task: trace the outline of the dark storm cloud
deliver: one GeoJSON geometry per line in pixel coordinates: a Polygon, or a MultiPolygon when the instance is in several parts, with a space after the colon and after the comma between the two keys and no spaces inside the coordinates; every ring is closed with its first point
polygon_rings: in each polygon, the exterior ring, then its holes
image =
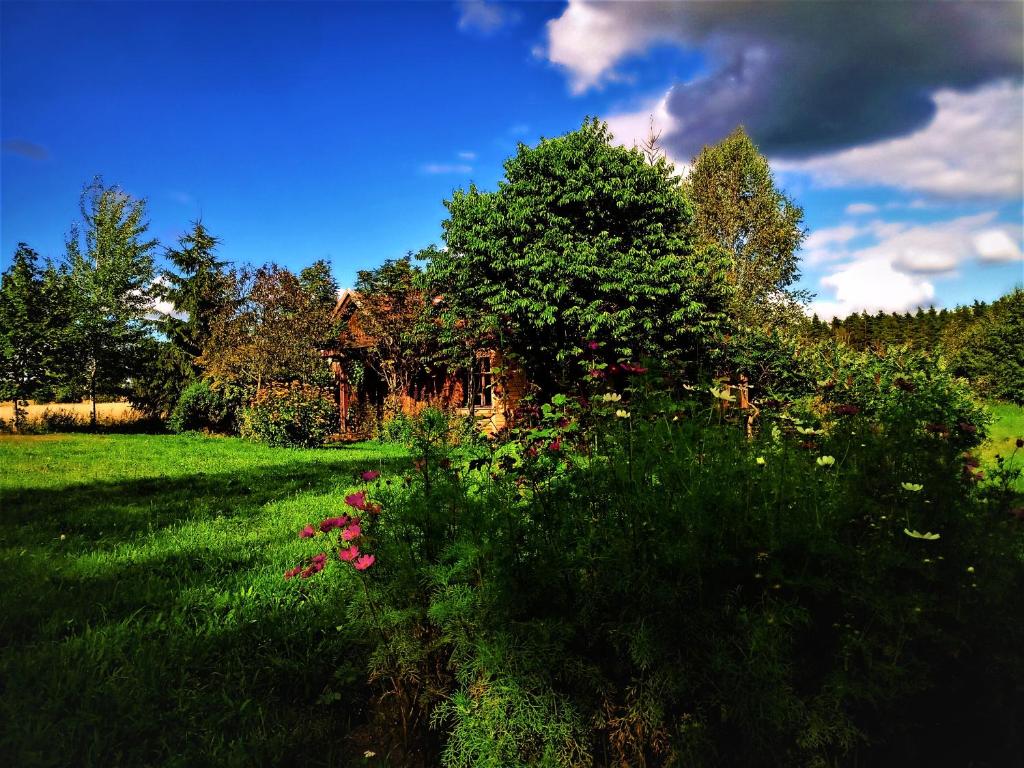
{"type": "Polygon", "coordinates": [[[50,156],[49,151],[41,145],[29,141],[16,139],[2,141],[2,148],[3,152],[17,155],[34,160],[47,160],[50,156]]]}
{"type": "MultiPolygon", "coordinates": [[[[595,11],[612,15],[630,41],[626,54],[665,41],[704,53],[708,65],[704,76],[674,86],[666,104],[678,124],[666,142],[679,157],[692,156],[703,144],[716,141],[738,124],[744,124],[765,151],[777,156],[802,157],[902,135],[925,125],[936,111],[930,95],[939,88],[969,89],[998,78],[1020,79],[1024,65],[1021,4],[1017,2],[751,2],[631,3],[593,6],[595,11]]],[[[614,30],[606,39],[616,42],[614,30]]]]}

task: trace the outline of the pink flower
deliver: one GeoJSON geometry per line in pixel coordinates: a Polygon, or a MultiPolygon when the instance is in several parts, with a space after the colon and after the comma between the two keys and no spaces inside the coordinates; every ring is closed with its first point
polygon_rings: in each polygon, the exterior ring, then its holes
{"type": "Polygon", "coordinates": [[[365,509],[366,503],[365,491],[360,491],[350,495],[345,498],[345,503],[357,509],[365,509]]]}
{"type": "Polygon", "coordinates": [[[351,562],[359,556],[359,548],[355,544],[347,548],[339,550],[338,557],[344,562],[351,562]]]}
{"type": "Polygon", "coordinates": [[[370,470],[362,473],[361,478],[365,481],[369,482],[374,480],[378,478],[381,473],[376,470],[370,470]]]}
{"type": "Polygon", "coordinates": [[[605,374],[604,372],[598,369],[594,369],[589,372],[590,377],[597,379],[604,378],[605,374]]]}
{"type": "Polygon", "coordinates": [[[596,351],[596,350],[600,349],[601,345],[598,341],[588,341],[587,344],[587,348],[592,351],[596,351]]]}
{"type": "Polygon", "coordinates": [[[548,447],[550,451],[555,452],[561,451],[562,441],[560,436],[550,443],[548,447]]]}
{"type": "Polygon", "coordinates": [[[619,366],[624,373],[641,375],[646,373],[648,369],[644,367],[627,363],[623,363],[619,366]]]}
{"type": "Polygon", "coordinates": [[[375,555],[363,555],[355,560],[354,564],[353,564],[356,570],[363,571],[367,569],[375,563],[375,555]]]}
{"type": "Polygon", "coordinates": [[[316,532],[312,525],[307,525],[299,532],[299,537],[304,539],[313,537],[316,532]]]}
{"type": "Polygon", "coordinates": [[[322,532],[326,533],[335,528],[341,528],[348,524],[348,515],[343,515],[343,516],[328,518],[322,521],[319,526],[322,532]]]}
{"type": "Polygon", "coordinates": [[[298,575],[302,570],[301,566],[297,566],[293,568],[286,571],[284,575],[285,580],[289,580],[294,577],[298,575]]]}
{"type": "Polygon", "coordinates": [[[344,530],[341,534],[342,540],[350,542],[361,536],[361,527],[357,524],[353,524],[344,530]]]}
{"type": "Polygon", "coordinates": [[[311,558],[311,562],[315,565],[319,565],[322,567],[325,562],[327,557],[326,553],[318,553],[311,558]]]}

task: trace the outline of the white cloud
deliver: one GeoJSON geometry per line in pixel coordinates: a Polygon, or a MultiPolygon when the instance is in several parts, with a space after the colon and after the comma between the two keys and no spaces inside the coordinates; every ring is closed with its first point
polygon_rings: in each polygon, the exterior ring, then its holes
{"type": "Polygon", "coordinates": [[[467,164],[429,163],[421,166],[421,172],[430,175],[461,174],[467,174],[473,172],[473,167],[467,164]]]}
{"type": "Polygon", "coordinates": [[[927,126],[904,137],[869,144],[804,160],[774,160],[773,165],[782,170],[808,173],[818,182],[827,186],[880,185],[915,191],[939,197],[1012,199],[1024,194],[1024,107],[1024,86],[1003,82],[966,92],[943,90],[933,96],[938,111],[927,126]]]}
{"type": "Polygon", "coordinates": [[[1004,262],[1020,260],[1024,257],[1020,247],[1005,230],[991,229],[978,233],[973,240],[974,247],[980,260],[987,262],[1004,262]]]}
{"type": "Polygon", "coordinates": [[[514,12],[498,3],[484,0],[461,0],[458,4],[459,15],[458,28],[462,31],[473,32],[484,35],[492,34],[507,24],[514,22],[518,16],[514,12]]]}
{"type": "MultiPolygon", "coordinates": [[[[652,130],[656,136],[669,134],[676,128],[676,121],[667,108],[668,95],[661,98],[648,101],[636,111],[615,113],[605,118],[614,137],[615,143],[629,147],[642,145],[650,136],[652,130]]],[[[688,163],[669,156],[666,149],[666,154],[680,173],[688,173],[688,163]]]]}
{"type": "Polygon", "coordinates": [[[874,204],[868,203],[857,202],[846,205],[845,212],[848,215],[862,215],[876,213],[878,210],[878,206],[874,204]]]}
{"type": "Polygon", "coordinates": [[[573,94],[580,94],[606,80],[614,78],[613,64],[628,54],[641,51],[660,37],[668,41],[674,36],[670,33],[658,32],[658,28],[636,14],[621,14],[615,4],[593,4],[575,0],[571,0],[561,16],[547,23],[548,47],[538,51],[552,62],[567,69],[570,75],[570,86],[573,94]]]}
{"type": "Polygon", "coordinates": [[[835,300],[813,302],[810,309],[823,319],[829,319],[836,316],[842,317],[856,311],[884,312],[905,311],[923,305],[933,299],[935,292],[932,282],[897,271],[885,258],[857,260],[821,280],[822,287],[834,291],[835,300]]]}
{"type": "Polygon", "coordinates": [[[990,211],[930,224],[922,224],[876,220],[862,224],[845,224],[818,232],[807,239],[807,260],[811,263],[834,262],[835,266],[819,281],[822,289],[833,297],[813,303],[811,309],[822,317],[844,316],[855,311],[908,311],[931,301],[935,295],[934,278],[952,276],[966,269],[976,269],[987,262],[1021,259],[1021,226],[996,222],[996,211],[990,211]],[[848,247],[858,239],[874,241],[861,247],[848,247]]]}
{"type": "Polygon", "coordinates": [[[845,224],[834,227],[816,230],[807,237],[803,246],[809,250],[816,250],[832,244],[845,244],[862,232],[861,228],[851,224],[845,224]]]}
{"type": "Polygon", "coordinates": [[[477,153],[473,151],[461,151],[457,153],[459,158],[462,160],[469,161],[475,160],[477,156],[477,153]]]}

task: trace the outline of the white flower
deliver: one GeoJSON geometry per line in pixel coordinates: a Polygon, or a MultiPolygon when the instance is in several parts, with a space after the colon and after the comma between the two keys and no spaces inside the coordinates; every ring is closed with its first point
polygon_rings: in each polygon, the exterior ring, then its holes
{"type": "Polygon", "coordinates": [[[622,398],[621,394],[615,393],[607,393],[602,396],[602,400],[605,402],[619,402],[622,398]]]}

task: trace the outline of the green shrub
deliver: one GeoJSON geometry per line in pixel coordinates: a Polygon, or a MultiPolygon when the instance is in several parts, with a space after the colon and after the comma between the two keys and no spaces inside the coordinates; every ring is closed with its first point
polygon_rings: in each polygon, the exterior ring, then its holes
{"type": "Polygon", "coordinates": [[[412,419],[404,413],[398,413],[382,421],[377,436],[380,441],[407,444],[411,442],[412,434],[412,419]]]}
{"type": "Polygon", "coordinates": [[[840,411],[820,393],[802,424],[788,414],[770,415],[750,439],[706,391],[681,404],[631,386],[620,399],[557,397],[490,450],[453,444],[442,414],[427,412],[413,423],[416,466],[399,484],[380,479],[356,500],[366,511],[357,543],[375,556],[371,568],[359,573],[347,615],[371,646],[369,675],[379,702],[393,702],[390,718],[435,726],[409,731],[407,749],[433,747],[444,765],[802,765],[1014,762],[1015,682],[1024,674],[1024,575],[1020,567],[1024,528],[964,471],[963,448],[977,443],[980,433],[955,427],[947,434],[928,429],[927,417],[961,418],[974,407],[938,374],[904,371],[896,361],[843,360],[825,361],[846,374],[840,394],[864,405],[840,411]],[[920,386],[887,391],[899,373],[920,386]]]}
{"type": "Polygon", "coordinates": [[[242,413],[241,435],[274,446],[313,447],[323,445],[327,438],[338,431],[338,413],[337,406],[333,399],[316,389],[295,387],[287,390],[265,391],[242,413]]]}
{"type": "Polygon", "coordinates": [[[189,431],[206,431],[221,432],[230,431],[231,409],[223,393],[212,388],[209,382],[202,380],[197,380],[186,387],[182,392],[168,420],[168,428],[172,431],[178,433],[189,431]]]}

